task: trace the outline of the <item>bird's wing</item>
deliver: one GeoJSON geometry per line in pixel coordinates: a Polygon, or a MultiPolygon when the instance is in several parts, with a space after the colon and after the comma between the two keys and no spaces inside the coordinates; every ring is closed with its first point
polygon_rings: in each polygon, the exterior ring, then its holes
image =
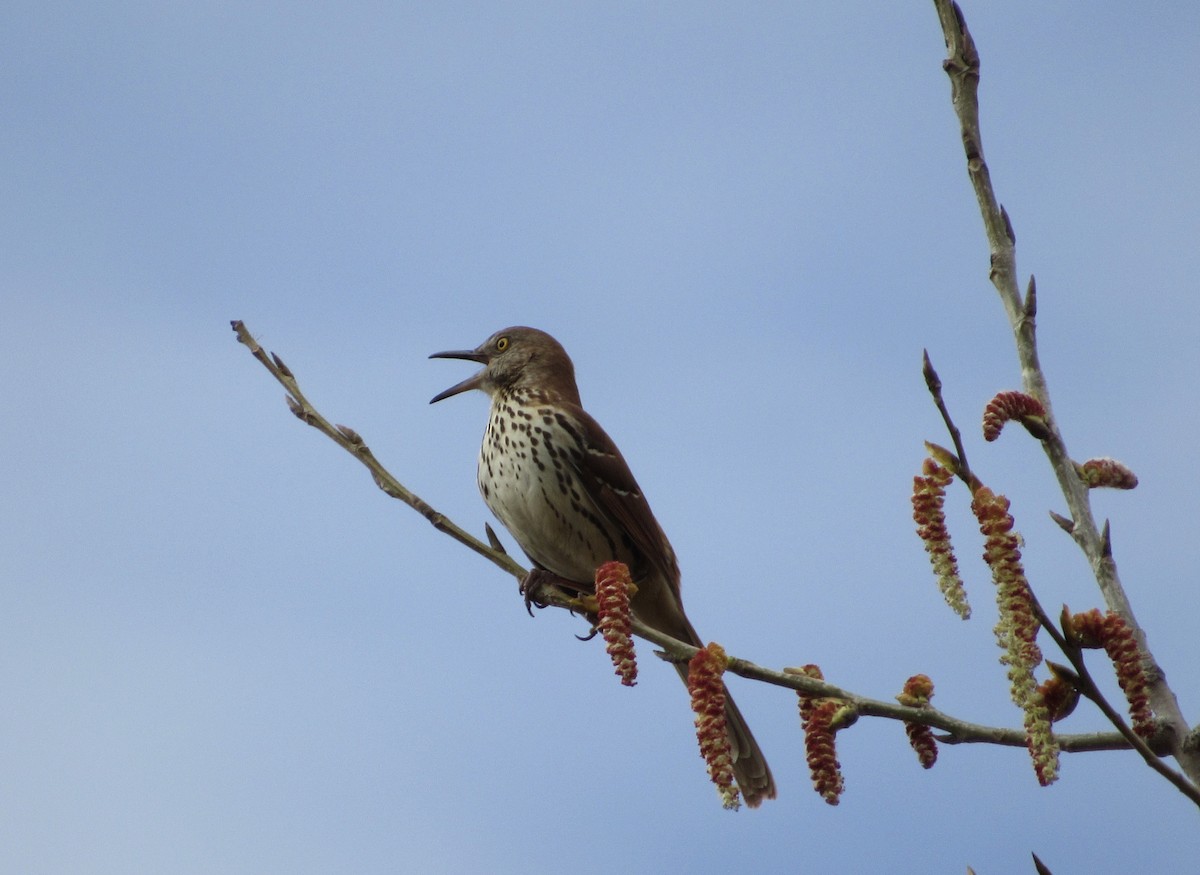
{"type": "Polygon", "coordinates": [[[590,500],[597,510],[615,522],[621,531],[628,533],[636,552],[668,582],[678,603],[680,599],[680,573],[674,551],[649,506],[629,467],[615,443],[592,417],[580,407],[570,405],[572,415],[581,428],[578,440],[582,455],[578,462],[580,479],[590,500]]]}

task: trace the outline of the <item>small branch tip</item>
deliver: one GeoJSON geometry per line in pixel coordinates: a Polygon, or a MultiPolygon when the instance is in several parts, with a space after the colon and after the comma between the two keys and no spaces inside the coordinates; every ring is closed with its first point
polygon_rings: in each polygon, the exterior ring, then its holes
{"type": "Polygon", "coordinates": [[[1053,521],[1069,535],[1073,535],[1075,530],[1075,524],[1073,520],[1057,513],[1053,511],[1048,512],[1053,521]]]}
{"type": "Polygon", "coordinates": [[[507,551],[494,530],[490,523],[485,522],[485,531],[490,547],[497,552],[507,555],[507,551]]]}
{"type": "Polygon", "coordinates": [[[936,396],[941,392],[941,382],[939,376],[933,366],[927,350],[923,350],[923,360],[922,371],[928,390],[936,396]]]}
{"type": "Polygon", "coordinates": [[[1011,245],[1015,245],[1015,233],[1008,214],[1005,207],[1001,204],[1000,209],[1001,217],[1004,224],[1005,233],[1011,245]]]}
{"type": "Polygon", "coordinates": [[[290,370],[279,356],[273,352],[270,353],[272,359],[276,366],[283,375],[290,378],[294,376],[290,370]]]}
{"type": "Polygon", "coordinates": [[[363,438],[354,430],[350,427],[338,424],[334,426],[342,436],[352,445],[358,447],[363,445],[363,438]]]}

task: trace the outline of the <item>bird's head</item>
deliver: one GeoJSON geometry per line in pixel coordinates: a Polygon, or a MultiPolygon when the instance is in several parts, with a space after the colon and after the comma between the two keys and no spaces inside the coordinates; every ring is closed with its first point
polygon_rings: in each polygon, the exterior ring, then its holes
{"type": "Polygon", "coordinates": [[[517,391],[544,397],[548,400],[559,399],[579,403],[573,365],[563,347],[549,334],[533,328],[515,326],[498,331],[473,350],[444,351],[432,354],[429,358],[444,358],[470,360],[485,365],[482,371],[436,395],[430,404],[472,389],[480,389],[493,396],[517,391]]]}

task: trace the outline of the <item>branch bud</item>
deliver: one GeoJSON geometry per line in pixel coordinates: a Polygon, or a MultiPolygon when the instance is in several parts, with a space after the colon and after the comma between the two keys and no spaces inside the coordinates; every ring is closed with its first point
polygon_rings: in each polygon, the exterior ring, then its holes
{"type": "MultiPolygon", "coordinates": [[[[846,706],[836,698],[814,698],[798,692],[800,717],[805,737],[806,760],[809,766],[814,788],[829,805],[837,805],[844,788],[844,781],[836,754],[835,740],[838,721],[843,719],[846,706]]],[[[803,675],[820,680],[825,679],[818,665],[810,664],[799,668],[784,668],[785,673],[803,675]]]]}
{"type": "Polygon", "coordinates": [[[999,392],[987,405],[983,417],[983,434],[986,441],[994,441],[998,438],[1005,423],[1015,418],[1038,440],[1046,440],[1050,435],[1045,419],[1045,409],[1038,400],[1027,394],[1015,391],[999,392]]]}
{"type": "Polygon", "coordinates": [[[1112,458],[1105,457],[1086,460],[1082,465],[1076,464],[1076,471],[1089,489],[1104,487],[1127,490],[1135,488],[1138,484],[1138,479],[1132,471],[1122,463],[1112,458]]]}
{"type": "Polygon", "coordinates": [[[964,620],[970,617],[970,609],[945,520],[944,509],[945,488],[953,477],[952,471],[938,464],[933,458],[926,458],[923,464],[922,475],[914,477],[912,498],[913,518],[917,525],[917,532],[930,559],[941,592],[948,605],[964,620]]]}
{"type": "MultiPolygon", "coordinates": [[[[936,762],[938,753],[937,746],[930,727],[924,724],[906,720],[904,724],[910,745],[917,754],[919,761],[923,768],[930,769],[936,762]]],[[[902,693],[896,697],[901,704],[911,707],[921,708],[929,706],[934,687],[932,680],[927,675],[919,674],[911,677],[906,681],[902,693]]]]}
{"type": "Polygon", "coordinates": [[[689,662],[687,680],[701,755],[705,759],[710,777],[717,788],[726,809],[740,808],[739,794],[734,779],[731,745],[728,737],[725,710],[727,695],[722,679],[728,660],[723,648],[714,642],[699,650],[689,662]]]}
{"type": "Polygon", "coordinates": [[[637,668],[632,632],[631,597],[636,591],[628,568],[624,563],[613,561],[604,564],[597,568],[595,574],[595,593],[597,621],[596,626],[605,642],[606,650],[623,685],[632,686],[636,684],[637,668]]]}

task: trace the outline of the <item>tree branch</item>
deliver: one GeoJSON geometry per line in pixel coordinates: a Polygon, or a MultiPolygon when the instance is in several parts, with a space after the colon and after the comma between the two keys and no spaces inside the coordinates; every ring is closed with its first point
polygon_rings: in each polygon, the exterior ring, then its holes
{"type": "Polygon", "coordinates": [[[247,346],[253,355],[287,391],[286,400],[291,411],[299,419],[324,434],[353,456],[368,469],[377,485],[384,493],[405,503],[422,515],[438,530],[478,553],[518,579],[523,579],[528,572],[498,545],[492,546],[484,543],[461,528],[405,487],[379,463],[361,437],[353,430],[345,426],[333,425],[314,408],[303,394],[292,372],[277,355],[271,353],[269,357],[239,319],[230,322],[239,342],[247,346]]]}
{"type": "MultiPolygon", "coordinates": [[[[829,683],[799,674],[787,673],[763,667],[745,659],[730,656],[727,671],[745,678],[791,689],[810,697],[838,699],[848,705],[856,715],[878,717],[903,722],[913,722],[943,730],[948,734],[937,739],[947,744],[986,743],[1024,748],[1028,744],[1024,730],[988,726],[960,719],[930,706],[913,707],[862,696],[829,683]]],[[[1054,735],[1062,750],[1073,752],[1108,750],[1128,750],[1131,744],[1118,733],[1088,733],[1082,734],[1054,735]]],[[[633,625],[635,634],[662,647],[665,653],[659,655],[671,662],[685,662],[698,652],[699,648],[674,639],[640,623],[635,618],[633,625]]]]}
{"type": "MultiPolygon", "coordinates": [[[[1150,767],[1158,772],[1200,806],[1200,788],[1188,781],[1184,775],[1168,766],[1160,757],[1171,750],[1160,744],[1155,751],[1136,733],[1107,699],[1094,681],[1084,661],[1082,650],[1067,639],[1041,605],[1031,587],[1027,593],[1039,624],[1050,636],[1075,669],[1074,682],[1077,690],[1095,704],[1102,713],[1114,726],[1127,743],[1116,747],[1133,747],[1150,767]]],[[[942,395],[942,384],[926,350],[924,354],[923,371],[926,383],[956,448],[957,457],[951,459],[957,477],[965,483],[972,493],[982,485],[971,471],[965,459],[965,451],[960,431],[955,424],[942,395]]],[[[1033,300],[1034,291],[1031,285],[1026,309],[1030,310],[1028,302],[1033,300]]],[[[941,454],[951,455],[947,449],[938,448],[941,454]]],[[[999,744],[1007,742],[991,738],[986,738],[999,744]]],[[[943,738],[948,743],[956,743],[953,738],[943,738]]],[[[1070,521],[1066,521],[1069,532],[1070,521]]]]}
{"type": "Polygon", "coordinates": [[[969,176],[978,201],[990,252],[990,278],[1004,305],[1014,336],[1025,391],[1043,403],[1049,435],[1041,442],[1065,498],[1071,517],[1070,534],[1084,553],[1108,608],[1122,616],[1132,629],[1149,663],[1151,705],[1166,727],[1170,751],[1194,785],[1200,783],[1200,749],[1189,740],[1189,728],[1175,696],[1148,647],[1145,632],[1137,622],[1113,561],[1107,523],[1104,532],[1099,531],[1091,511],[1089,491],[1077,473],[1053,414],[1047,382],[1039,360],[1036,339],[1036,285],[1031,277],[1024,302],[1017,287],[1015,237],[1008,215],[995,196],[983,150],[979,118],[978,89],[980,70],[979,56],[958,4],[949,0],[934,0],[949,54],[942,64],[950,79],[953,105],[959,121],[969,176]]]}
{"type": "MultiPolygon", "coordinates": [[[[488,526],[489,546],[459,527],[405,487],[379,463],[359,435],[348,427],[332,424],[305,398],[294,375],[277,355],[265,352],[240,320],[231,323],[238,339],[287,391],[287,405],[297,417],[335,442],[365,465],[381,490],[416,510],[439,531],[455,539],[522,581],[529,572],[505,552],[488,526]]],[[[893,702],[873,699],[809,677],[766,668],[745,659],[730,657],[727,671],[745,678],[787,688],[811,697],[836,698],[846,703],[854,714],[928,725],[947,733],[940,739],[948,744],[983,743],[1022,747],[1026,744],[1024,730],[986,726],[957,718],[931,707],[910,707],[893,702]]],[[[685,662],[695,655],[698,648],[661,633],[633,618],[632,629],[637,636],[663,648],[662,658],[672,662],[685,662]]],[[[1129,749],[1129,742],[1116,732],[1055,736],[1064,751],[1087,751],[1129,749]]],[[[539,600],[547,605],[577,613],[580,604],[573,595],[550,585],[539,590],[539,600]]]]}

